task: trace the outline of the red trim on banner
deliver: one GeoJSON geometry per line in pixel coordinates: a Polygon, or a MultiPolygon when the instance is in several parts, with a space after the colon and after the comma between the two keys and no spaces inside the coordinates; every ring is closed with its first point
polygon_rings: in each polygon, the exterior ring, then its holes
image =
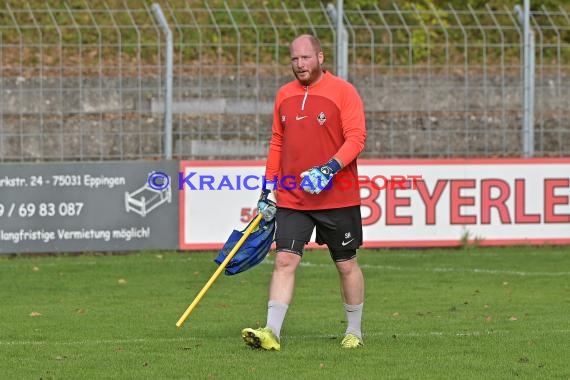
{"type": "MultiPolygon", "coordinates": [[[[189,247],[185,242],[185,238],[184,234],[185,228],[185,215],[184,211],[185,201],[185,191],[180,191],[177,186],[175,190],[179,192],[179,249],[184,250],[188,250],[193,248],[189,247]]],[[[183,173],[186,166],[186,161],[181,161],[179,167],[179,172],[183,173]]]]}
{"type": "MultiPolygon", "coordinates": [[[[419,240],[417,241],[365,241],[362,247],[365,248],[419,248],[442,247],[460,247],[465,244],[457,240],[419,240]]],[[[473,241],[469,241],[469,246],[485,246],[489,247],[496,246],[521,245],[531,246],[536,245],[563,245],[570,244],[570,239],[562,239],[556,238],[554,239],[502,239],[473,241]]]]}
{"type": "MultiPolygon", "coordinates": [[[[361,248],[370,249],[393,248],[447,248],[460,247],[464,244],[456,240],[451,241],[441,240],[424,240],[422,241],[365,241],[361,248]]],[[[505,239],[501,240],[483,240],[478,242],[470,241],[469,245],[474,246],[481,246],[488,247],[514,245],[528,246],[541,245],[566,245],[570,244],[570,239],[505,239]]],[[[218,250],[222,248],[223,243],[193,243],[186,244],[180,249],[193,250],[218,250]]],[[[306,249],[327,249],[325,245],[319,245],[313,242],[306,244],[306,249]]]]}

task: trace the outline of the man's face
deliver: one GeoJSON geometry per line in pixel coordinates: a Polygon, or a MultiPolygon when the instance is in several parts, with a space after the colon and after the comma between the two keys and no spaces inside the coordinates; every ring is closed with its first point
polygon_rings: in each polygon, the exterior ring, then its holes
{"type": "Polygon", "coordinates": [[[293,72],[298,81],[303,85],[306,86],[316,83],[320,78],[322,74],[323,53],[315,51],[309,39],[304,38],[300,38],[292,42],[290,50],[291,56],[291,64],[293,72]]]}

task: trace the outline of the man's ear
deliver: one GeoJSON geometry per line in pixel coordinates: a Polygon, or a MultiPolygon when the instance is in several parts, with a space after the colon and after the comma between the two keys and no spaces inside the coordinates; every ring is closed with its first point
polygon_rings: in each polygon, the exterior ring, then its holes
{"type": "Polygon", "coordinates": [[[319,52],[318,55],[318,60],[321,65],[324,63],[324,54],[323,52],[319,52]]]}

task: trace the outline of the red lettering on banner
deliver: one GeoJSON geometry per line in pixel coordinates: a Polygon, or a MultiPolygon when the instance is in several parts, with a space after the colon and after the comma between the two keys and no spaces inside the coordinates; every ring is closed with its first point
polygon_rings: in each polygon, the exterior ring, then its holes
{"type": "Polygon", "coordinates": [[[447,180],[438,180],[436,184],[432,193],[430,194],[426,184],[424,180],[419,180],[416,184],[418,192],[424,204],[425,208],[425,219],[427,225],[436,225],[436,207],[448,182],[447,180]]]}
{"type": "Polygon", "coordinates": [[[366,185],[370,180],[368,176],[364,175],[359,175],[357,178],[358,182],[360,186],[366,185]]]}
{"type": "MultiPolygon", "coordinates": [[[[396,211],[398,207],[411,205],[411,201],[410,197],[398,197],[396,193],[398,192],[394,189],[386,192],[386,225],[412,225],[412,216],[398,216],[396,211]]],[[[410,181],[405,181],[402,183],[403,189],[410,188],[410,181]]]]}
{"type": "Polygon", "coordinates": [[[461,196],[461,190],[466,189],[474,189],[476,186],[476,180],[457,180],[455,179],[450,181],[450,214],[451,212],[450,222],[452,225],[457,224],[463,225],[468,224],[477,224],[477,219],[475,215],[465,215],[461,214],[461,206],[471,206],[475,205],[475,198],[472,196],[461,196]]]}
{"type": "Polygon", "coordinates": [[[371,178],[365,175],[358,175],[358,184],[366,184],[370,183],[373,188],[377,190],[381,190],[388,189],[388,184],[390,184],[390,190],[394,190],[397,188],[402,189],[406,189],[405,183],[408,179],[412,179],[412,189],[416,190],[417,180],[422,178],[422,175],[408,175],[407,177],[402,175],[391,175],[389,179],[383,175],[376,175],[371,178]],[[378,184],[378,180],[382,181],[381,185],[378,184]]]}
{"type": "Polygon", "coordinates": [[[391,186],[391,190],[395,190],[396,188],[397,187],[403,190],[410,187],[407,187],[406,181],[406,177],[404,176],[398,175],[395,175],[391,176],[391,182],[392,182],[391,186]]]}
{"type": "Polygon", "coordinates": [[[407,177],[412,180],[412,189],[415,190],[417,189],[417,180],[422,179],[423,176],[421,175],[408,175],[407,177]]]}
{"type": "MultiPolygon", "coordinates": [[[[423,178],[408,178],[401,176],[386,177],[379,175],[370,180],[367,176],[359,176],[359,182],[363,191],[361,195],[362,207],[369,210],[369,214],[364,211],[363,226],[378,224],[384,216],[386,226],[411,226],[415,221],[412,212],[416,205],[412,204],[414,200],[422,202],[425,211],[425,225],[436,225],[438,221],[438,210],[447,209],[442,203],[446,189],[449,188],[449,225],[535,224],[546,223],[570,223],[570,178],[554,178],[544,179],[542,193],[544,197],[543,212],[533,212],[526,200],[526,185],[530,180],[526,178],[518,178],[511,181],[497,178],[467,179],[438,179],[431,188],[423,178]],[[416,200],[412,193],[405,190],[417,191],[420,198],[416,200]]],[[[346,180],[343,185],[347,186],[346,180]]]]}
{"type": "MultiPolygon", "coordinates": [[[[353,184],[350,177],[343,172],[340,172],[335,178],[337,188],[343,190],[347,190],[351,189],[353,184]]],[[[360,176],[358,178],[360,181],[360,176]]]]}
{"type": "Polygon", "coordinates": [[[540,214],[526,214],[526,197],[525,193],[526,183],[525,179],[515,179],[515,224],[523,224],[540,223],[541,219],[540,214]]]}
{"type": "Polygon", "coordinates": [[[389,181],[385,176],[381,175],[377,175],[372,178],[373,179],[368,179],[368,177],[366,177],[371,183],[373,188],[374,187],[377,190],[382,190],[387,188],[389,181]],[[376,181],[379,177],[380,178],[383,180],[383,184],[382,186],[378,186],[376,183],[376,181]]]}
{"type": "Polygon", "coordinates": [[[570,187],[570,179],[544,179],[544,203],[545,207],[544,214],[544,219],[545,223],[570,223],[570,214],[555,214],[555,206],[560,205],[568,206],[570,204],[569,200],[569,196],[563,195],[555,195],[555,189],[564,187],[566,188],[570,187]]]}
{"type": "Polygon", "coordinates": [[[498,179],[485,179],[481,181],[481,224],[491,224],[491,209],[494,208],[498,211],[501,224],[511,224],[511,218],[506,203],[511,193],[509,184],[506,181],[498,179]],[[493,198],[491,193],[493,188],[498,189],[499,195],[493,198]]]}
{"type": "Polygon", "coordinates": [[[377,200],[381,191],[377,189],[368,182],[366,183],[361,183],[361,189],[364,189],[368,191],[368,196],[364,197],[361,196],[361,207],[367,207],[370,211],[370,216],[362,218],[362,222],[363,226],[372,225],[378,222],[382,215],[382,211],[381,207],[378,203],[377,200]]]}

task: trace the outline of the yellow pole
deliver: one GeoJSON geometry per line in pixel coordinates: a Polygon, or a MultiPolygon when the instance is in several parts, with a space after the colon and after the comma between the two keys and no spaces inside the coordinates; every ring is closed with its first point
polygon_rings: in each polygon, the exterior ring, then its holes
{"type": "Polygon", "coordinates": [[[253,221],[244,232],[243,235],[223,261],[189,306],[183,314],[179,319],[176,324],[178,328],[182,327],[182,326],[193,310],[219,276],[229,262],[240,248],[245,241],[249,236],[254,229],[258,226],[263,216],[259,213],[253,221]]]}

